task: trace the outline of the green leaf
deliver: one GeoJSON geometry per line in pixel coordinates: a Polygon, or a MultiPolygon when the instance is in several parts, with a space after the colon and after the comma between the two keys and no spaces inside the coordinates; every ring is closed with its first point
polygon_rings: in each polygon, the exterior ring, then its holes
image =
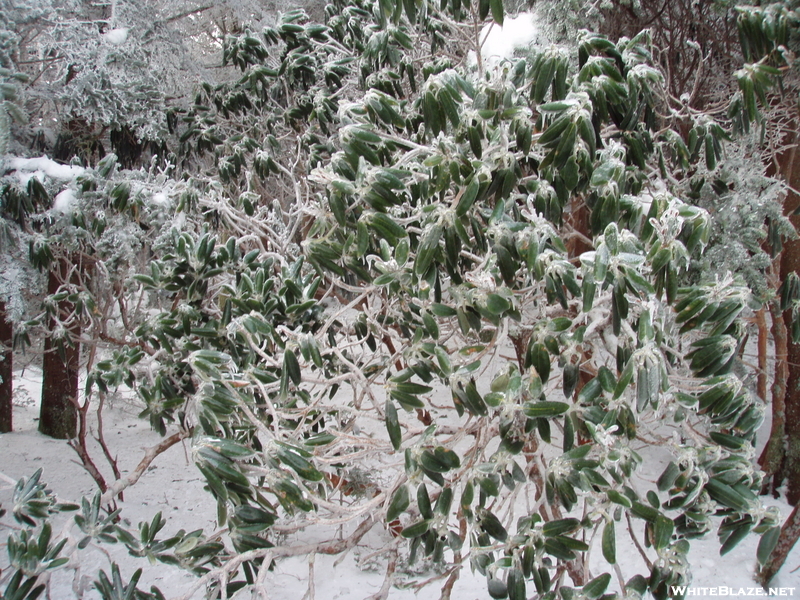
{"type": "Polygon", "coordinates": [[[610,501],[630,509],[632,506],[632,501],[626,496],[615,490],[607,490],[607,496],[610,501]]]}
{"type": "Polygon", "coordinates": [[[514,568],[508,571],[507,582],[509,600],[526,600],[527,596],[526,585],[524,575],[521,570],[514,568]]]}
{"type": "Polygon", "coordinates": [[[460,467],[460,459],[457,453],[452,450],[439,446],[434,449],[434,456],[439,462],[445,465],[450,469],[455,469],[460,467]]]}
{"type": "Polygon", "coordinates": [[[301,381],[301,371],[299,363],[293,350],[286,348],[284,355],[284,368],[295,385],[299,385],[301,381]]]}
{"type": "Polygon", "coordinates": [[[578,395],[578,402],[582,404],[592,404],[603,392],[601,381],[599,377],[595,377],[583,386],[578,395]]]}
{"type": "Polygon", "coordinates": [[[408,381],[395,382],[395,389],[406,394],[418,395],[430,393],[433,388],[429,386],[408,381]]]}
{"type": "Polygon", "coordinates": [[[634,515],[651,523],[655,523],[660,516],[661,516],[658,510],[639,502],[634,502],[631,507],[631,511],[634,515]]]}
{"type": "Polygon", "coordinates": [[[573,560],[576,558],[576,554],[562,543],[559,538],[547,538],[545,541],[544,548],[547,553],[557,558],[564,560],[573,560]]]}
{"type": "Polygon", "coordinates": [[[539,402],[528,402],[523,405],[523,411],[525,415],[531,418],[551,418],[562,414],[568,411],[570,407],[569,404],[561,402],[545,401],[539,402]]]}
{"type": "Polygon", "coordinates": [[[752,528],[752,523],[745,523],[737,527],[730,532],[722,545],[720,549],[720,555],[722,556],[728,553],[746,537],[750,532],[752,528]]]}
{"type": "Polygon", "coordinates": [[[275,514],[267,511],[261,508],[247,505],[243,505],[236,508],[234,512],[234,516],[235,526],[238,531],[257,532],[265,530],[273,524],[277,518],[275,514]]]}
{"type": "Polygon", "coordinates": [[[402,433],[399,422],[398,413],[393,403],[388,398],[385,405],[386,421],[386,425],[390,440],[394,449],[399,450],[401,446],[402,438],[402,433]]]}
{"type": "Polygon", "coordinates": [[[490,596],[495,599],[500,600],[504,599],[508,597],[508,592],[506,584],[502,580],[493,577],[489,577],[487,581],[488,587],[488,591],[490,596]]]}
{"type": "Polygon", "coordinates": [[[534,367],[542,382],[545,383],[548,381],[551,367],[551,360],[549,352],[543,343],[537,342],[530,346],[529,356],[530,364],[534,367]]]}
{"type": "Polygon", "coordinates": [[[572,321],[566,317],[557,317],[548,322],[548,330],[555,332],[562,332],[567,330],[572,325],[572,321]]]}
{"type": "Polygon", "coordinates": [[[606,561],[611,564],[616,564],[616,547],[615,524],[614,520],[609,520],[605,525],[602,536],[602,553],[606,561]]]}
{"type": "Polygon", "coordinates": [[[746,499],[737,491],[730,486],[716,478],[712,478],[707,482],[705,487],[712,499],[718,502],[724,506],[732,508],[739,511],[747,511],[749,504],[746,499]]]}
{"type": "Polygon", "coordinates": [[[503,25],[504,19],[504,9],[502,0],[489,0],[492,17],[495,22],[501,26],[503,25]]]}
{"type": "Polygon", "coordinates": [[[490,312],[495,315],[500,315],[511,308],[510,302],[504,297],[498,294],[491,293],[487,295],[486,306],[489,311],[490,312]]]}
{"type": "Polygon", "coordinates": [[[404,528],[401,534],[404,538],[410,539],[418,537],[424,534],[429,530],[430,524],[430,520],[423,520],[404,528]]]}
{"type": "Polygon", "coordinates": [[[653,544],[656,550],[659,550],[667,547],[671,541],[671,537],[674,531],[674,524],[672,520],[664,516],[659,514],[654,525],[654,536],[653,544]]]}
{"type": "Polygon", "coordinates": [[[664,492],[671,488],[680,474],[680,469],[674,461],[670,461],[666,468],[657,481],[657,486],[659,491],[664,492]]]}
{"type": "Polygon", "coordinates": [[[583,594],[590,600],[594,600],[600,597],[606,590],[611,580],[611,576],[609,573],[605,573],[592,580],[583,587],[583,594]]]}
{"type": "Polygon", "coordinates": [[[778,525],[769,529],[762,535],[758,545],[757,554],[757,558],[760,565],[766,565],[770,559],[770,557],[779,540],[781,529],[778,525]]]}
{"type": "Polygon", "coordinates": [[[294,451],[287,448],[280,448],[278,452],[278,456],[282,463],[288,466],[304,479],[317,482],[322,480],[323,476],[321,472],[317,470],[309,460],[294,451]]]}
{"type": "Polygon", "coordinates": [[[434,515],[429,495],[425,484],[423,481],[417,489],[417,505],[421,516],[425,519],[432,519],[434,515]]]}
{"type": "Polygon", "coordinates": [[[452,488],[448,487],[444,487],[441,491],[438,499],[437,500],[435,509],[438,514],[445,516],[448,514],[451,506],[453,497],[453,493],[452,488]]]}
{"type": "Polygon", "coordinates": [[[387,522],[391,522],[395,520],[408,508],[410,501],[407,485],[404,484],[400,486],[392,497],[387,512],[386,518],[387,522]]]}
{"type": "Polygon", "coordinates": [[[542,533],[547,537],[559,536],[577,531],[581,526],[580,520],[573,518],[565,518],[547,522],[543,526],[542,533]]]}
{"type": "Polygon", "coordinates": [[[424,276],[427,272],[434,260],[436,253],[439,248],[439,242],[443,232],[443,227],[439,224],[434,224],[427,227],[423,233],[418,249],[414,270],[417,275],[424,276]]]}
{"type": "Polygon", "coordinates": [[[433,303],[430,308],[434,315],[445,318],[457,316],[457,310],[447,305],[439,303],[433,303]]]}
{"type": "Polygon", "coordinates": [[[425,404],[417,395],[404,392],[393,388],[389,393],[390,398],[398,402],[402,408],[408,411],[425,408],[425,404]]]}
{"type": "Polygon", "coordinates": [[[579,378],[579,365],[572,363],[567,363],[563,369],[563,391],[565,398],[571,398],[573,394],[579,378]]]}
{"type": "Polygon", "coordinates": [[[481,528],[493,538],[501,542],[505,542],[508,536],[507,531],[497,517],[491,512],[487,510],[482,510],[479,515],[481,528]]]}

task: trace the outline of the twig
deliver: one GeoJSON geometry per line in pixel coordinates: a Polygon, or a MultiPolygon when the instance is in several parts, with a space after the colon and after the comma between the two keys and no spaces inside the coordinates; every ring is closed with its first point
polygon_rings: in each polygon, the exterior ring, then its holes
{"type": "Polygon", "coordinates": [[[643,558],[648,569],[652,570],[652,563],[645,552],[635,534],[634,535],[633,527],[630,516],[626,511],[626,519],[627,521],[629,534],[635,546],[643,558]]]}
{"type": "Polygon", "coordinates": [[[87,398],[82,406],[76,400],[75,402],[79,419],[79,427],[77,437],[68,441],[68,445],[76,452],[81,460],[82,466],[91,476],[97,484],[101,492],[106,492],[108,488],[107,482],[97,467],[88,451],[86,446],[87,426],[87,417],[90,404],[87,398]]]}
{"type": "Polygon", "coordinates": [[[453,569],[450,575],[441,590],[440,600],[450,600],[452,592],[453,587],[459,577],[461,572],[460,568],[456,569],[453,569]]]}
{"type": "Polygon", "coordinates": [[[184,439],[191,436],[193,432],[193,428],[182,430],[161,441],[160,443],[147,449],[144,456],[134,471],[125,477],[118,479],[111,484],[101,498],[101,504],[106,504],[110,502],[122,493],[122,491],[136,483],[144,473],[156,457],[184,439]]]}
{"type": "Polygon", "coordinates": [[[215,7],[216,4],[209,5],[184,11],[163,20],[163,23],[169,23],[209,10],[215,7]]]}
{"type": "Polygon", "coordinates": [[[315,579],[314,575],[315,557],[315,553],[311,553],[308,557],[309,572],[308,581],[308,588],[303,600],[315,600],[315,579]]]}
{"type": "Polygon", "coordinates": [[[315,553],[330,555],[335,555],[346,551],[356,545],[373,526],[375,522],[372,516],[368,516],[357,528],[349,538],[328,540],[315,544],[310,544],[283,546],[277,546],[270,548],[261,548],[253,550],[234,556],[222,566],[210,571],[196,581],[183,596],[175,597],[175,600],[190,600],[197,590],[204,588],[208,584],[235,571],[241,565],[246,562],[269,556],[273,558],[297,556],[315,553]]]}
{"type": "Polygon", "coordinates": [[[268,596],[264,586],[264,582],[272,561],[272,555],[268,555],[263,558],[254,587],[255,591],[265,600],[268,600],[268,596]]]}
{"type": "MultiPolygon", "coordinates": [[[[104,436],[103,411],[105,400],[105,394],[101,392],[99,394],[99,401],[96,413],[98,425],[97,435],[94,437],[100,445],[104,455],[111,467],[115,478],[120,479],[122,475],[118,467],[118,463],[117,458],[112,456],[110,450],[107,445],[104,436]]],[[[124,500],[122,493],[119,494],[120,500],[124,500]]]]}
{"type": "Polygon", "coordinates": [[[389,558],[383,583],[380,590],[369,598],[369,600],[386,600],[388,597],[397,563],[398,553],[396,547],[392,547],[389,551],[389,558]]]}

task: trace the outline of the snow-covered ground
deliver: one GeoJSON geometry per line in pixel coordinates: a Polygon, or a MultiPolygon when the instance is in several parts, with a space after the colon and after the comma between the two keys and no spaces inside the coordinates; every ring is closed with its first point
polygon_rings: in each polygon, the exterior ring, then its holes
{"type": "MultiPolygon", "coordinates": [[[[43,479],[62,501],[78,501],[83,496],[92,496],[96,488],[91,478],[76,461],[76,456],[64,441],[53,440],[37,433],[37,400],[40,392],[40,372],[31,367],[16,374],[15,433],[0,435],[0,501],[8,510],[14,481],[43,468],[43,479]]],[[[266,584],[267,598],[274,600],[298,600],[305,598],[323,600],[363,600],[377,593],[383,584],[387,557],[379,553],[386,541],[384,528],[378,523],[357,547],[343,557],[319,555],[282,559],[268,576],[266,584]],[[313,578],[313,587],[309,587],[309,577],[313,578]]],[[[189,446],[176,445],[156,459],[139,481],[125,492],[125,500],[119,504],[123,516],[133,527],[160,511],[169,519],[164,533],[203,528],[207,534],[216,530],[214,501],[203,489],[202,476],[189,461],[189,446]]],[[[720,558],[717,540],[713,536],[706,540],[693,542],[690,557],[694,578],[689,594],[740,597],[762,593],[753,581],[757,536],[748,538],[726,556],[720,558]]],[[[159,442],[159,436],[150,430],[148,423],[137,418],[137,409],[121,397],[110,405],[105,415],[105,436],[124,474],[136,468],[144,449],[159,442]]],[[[80,552],[80,561],[53,574],[51,599],[59,600],[75,597],[98,598],[92,586],[98,567],[109,571],[107,556],[100,550],[80,552]]],[[[139,586],[144,590],[156,584],[168,598],[182,598],[195,579],[177,570],[130,557],[119,545],[103,547],[122,567],[123,576],[126,581],[136,568],[142,567],[145,573],[139,586]]],[[[436,577],[434,572],[412,574],[399,572],[389,598],[400,600],[426,600],[439,598],[444,578],[419,589],[415,584],[436,577]]],[[[800,595],[800,549],[796,548],[772,585],[784,596],[800,595]]],[[[471,574],[467,566],[453,588],[452,599],[481,600],[490,598],[483,576],[471,574]]],[[[637,553],[626,545],[618,544],[619,564],[624,568],[642,561],[637,553]]],[[[7,538],[5,526],[12,522],[7,514],[0,526],[0,539],[7,538]]],[[[788,505],[767,499],[769,503],[777,505],[785,517],[789,512],[788,505]]],[[[599,549],[593,549],[593,564],[601,560],[599,549]]],[[[0,568],[8,562],[3,551],[0,568]]],[[[297,543],[309,542],[296,534],[297,543]]],[[[108,468],[104,474],[112,479],[108,468]]]]}

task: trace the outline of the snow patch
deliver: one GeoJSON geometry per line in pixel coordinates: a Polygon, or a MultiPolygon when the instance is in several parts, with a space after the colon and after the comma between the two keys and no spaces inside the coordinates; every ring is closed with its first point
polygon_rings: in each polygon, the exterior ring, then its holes
{"type": "Polygon", "coordinates": [[[32,176],[41,173],[53,179],[64,180],[71,180],[83,174],[86,170],[80,166],[64,165],[60,164],[45,156],[35,158],[25,158],[15,157],[10,159],[10,168],[19,172],[18,176],[27,176],[24,183],[32,176]]]}
{"type": "Polygon", "coordinates": [[[158,206],[166,207],[170,205],[169,199],[166,194],[160,192],[152,195],[151,200],[151,204],[158,206]]]}
{"type": "Polygon", "coordinates": [[[125,43],[127,39],[129,30],[128,28],[116,28],[107,32],[103,36],[107,42],[113,45],[120,45],[125,43]]]}
{"type": "Polygon", "coordinates": [[[502,27],[495,24],[486,25],[481,32],[481,39],[485,40],[481,49],[483,59],[496,63],[512,57],[516,48],[525,48],[542,39],[541,29],[537,26],[537,15],[532,12],[523,12],[514,18],[506,18],[502,27]]]}
{"type": "MultiPolygon", "coordinates": [[[[30,366],[14,372],[14,433],[0,435],[0,503],[11,506],[15,482],[43,467],[43,479],[62,501],[79,501],[82,496],[92,497],[96,489],[89,475],[67,454],[63,443],[37,433],[42,374],[38,367],[30,366]]],[[[381,589],[385,557],[370,551],[387,543],[384,530],[377,527],[368,533],[363,545],[342,556],[317,555],[278,559],[263,583],[272,600],[294,600],[309,595],[307,577],[311,574],[315,580],[318,599],[361,600],[381,589]]],[[[123,517],[134,523],[151,520],[155,511],[162,511],[168,520],[167,531],[203,529],[207,532],[216,530],[216,505],[211,496],[202,490],[205,483],[178,443],[156,459],[137,484],[126,489],[125,501],[119,502],[123,517]]],[[[89,545],[72,567],[54,571],[50,583],[53,598],[99,597],[95,593],[76,594],[73,581],[92,581],[99,568],[108,571],[108,559],[119,563],[126,578],[135,568],[144,567],[140,588],[157,585],[168,598],[182,596],[196,580],[166,565],[150,565],[130,555],[121,543],[97,549],[89,545]]],[[[754,588],[754,564],[759,537],[751,534],[724,556],[720,556],[718,538],[713,534],[692,542],[688,563],[694,565],[690,595],[709,595],[707,590],[754,588]]],[[[117,401],[105,410],[105,435],[119,458],[119,467],[124,475],[134,471],[144,446],[153,446],[163,440],[137,415],[141,407],[125,388],[117,401]]],[[[413,573],[404,562],[408,552],[403,548],[398,564],[397,579],[388,596],[393,600],[429,600],[440,597],[436,585],[415,591],[413,573]]],[[[452,597],[470,600],[486,597],[486,579],[464,567],[454,585],[452,597]]],[[[621,569],[645,569],[641,556],[632,543],[623,543],[625,528],[617,525],[617,562],[621,569]]],[[[800,561],[800,546],[795,547],[771,587],[788,589],[800,587],[800,574],[793,569],[800,561]]],[[[602,559],[599,540],[594,536],[589,553],[590,568],[595,574],[609,569],[602,559]]],[[[793,508],[780,500],[764,497],[765,505],[777,507],[784,520],[793,508]]],[[[313,541],[293,533],[286,544],[301,544],[313,541]]],[[[92,454],[102,452],[92,437],[88,436],[92,454]]],[[[6,553],[0,553],[0,569],[8,566],[6,553]]],[[[89,412],[90,426],[95,428],[94,411],[89,412]]],[[[478,385],[488,388],[491,374],[478,385]]],[[[646,479],[658,477],[658,472],[644,473],[646,479]]],[[[644,536],[643,527],[633,531],[639,537],[644,536]]],[[[644,449],[650,456],[660,448],[644,449]]],[[[608,591],[621,591],[614,582],[608,591]]]]}
{"type": "Polygon", "coordinates": [[[71,208],[76,199],[74,190],[67,188],[57,194],[54,200],[53,209],[54,211],[66,214],[71,212],[71,208]]]}

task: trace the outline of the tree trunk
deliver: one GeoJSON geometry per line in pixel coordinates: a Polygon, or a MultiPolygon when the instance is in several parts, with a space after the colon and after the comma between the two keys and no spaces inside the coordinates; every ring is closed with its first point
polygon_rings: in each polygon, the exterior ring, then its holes
{"type": "Polygon", "coordinates": [[[13,424],[12,395],[13,391],[12,380],[13,375],[12,364],[12,354],[13,332],[11,323],[7,320],[5,302],[0,302],[0,433],[7,433],[13,431],[13,424]]]}
{"type": "MultiPolygon", "coordinates": [[[[45,341],[43,367],[43,381],[39,428],[40,433],[59,439],[68,439],[76,436],[77,430],[77,404],[80,349],[78,341],[81,326],[75,321],[68,329],[69,342],[60,344],[53,341],[52,336],[48,336],[45,341]]],[[[71,263],[62,257],[49,273],[48,284],[48,294],[54,294],[58,292],[61,282],[70,277],[71,263]]],[[[70,302],[62,301],[57,305],[60,319],[67,319],[73,308],[70,302]]],[[[56,320],[52,318],[47,329],[52,332],[56,325],[56,320]]]]}
{"type": "Polygon", "coordinates": [[[769,330],[766,317],[767,307],[762,307],[756,314],[756,320],[758,331],[758,337],[757,344],[758,354],[757,395],[764,403],[769,403],[768,392],[768,352],[769,330]]]}
{"type": "Polygon", "coordinates": [[[771,580],[777,573],[784,564],[788,555],[800,536],[800,514],[796,505],[794,509],[782,527],[778,542],[768,561],[763,567],[758,569],[757,576],[757,580],[763,587],[767,588],[771,580]]]}
{"type": "MultiPolygon", "coordinates": [[[[759,582],[766,587],[782,565],[800,535],[800,519],[797,514],[800,504],[800,344],[793,343],[790,335],[787,335],[787,355],[788,375],[785,394],[785,441],[783,459],[779,475],[786,483],[786,500],[796,508],[782,528],[777,544],[765,566],[758,574],[759,582]]],[[[776,160],[776,170],[792,188],[784,203],[784,214],[789,216],[796,230],[800,232],[800,215],[794,214],[800,206],[800,196],[794,190],[800,189],[800,168],[797,168],[797,145],[776,160]]],[[[800,273],[800,240],[791,240],[785,243],[781,256],[780,278],[782,282],[791,272],[800,273]]],[[[791,311],[785,311],[784,318],[787,332],[791,331],[791,311]]],[[[798,134],[794,135],[793,143],[798,142],[798,134]]]]}
{"type": "Polygon", "coordinates": [[[788,350],[788,334],[778,300],[773,300],[769,306],[772,322],[772,336],[774,341],[775,357],[774,377],[771,390],[772,414],[772,425],[768,440],[758,461],[759,465],[765,472],[765,477],[761,493],[777,493],[776,490],[781,487],[783,480],[782,468],[785,454],[787,381],[789,377],[788,350]]]}
{"type": "MultiPolygon", "coordinates": [[[[794,506],[800,501],[800,344],[793,343],[789,334],[787,359],[789,374],[786,387],[785,412],[786,442],[782,473],[786,481],[787,501],[794,506]]],[[[800,273],[800,241],[794,240],[785,245],[783,252],[782,267],[782,280],[792,271],[800,273]]],[[[791,312],[787,311],[785,315],[787,330],[791,332],[791,312]]]]}
{"type": "MultiPolygon", "coordinates": [[[[789,370],[786,393],[786,452],[784,457],[783,472],[787,485],[787,501],[794,506],[800,501],[800,344],[793,343],[789,334],[787,359],[789,370]]],[[[800,197],[794,190],[800,189],[800,171],[797,167],[797,149],[793,147],[777,160],[778,169],[785,180],[791,187],[792,191],[788,194],[784,204],[784,214],[789,215],[796,230],[800,232],[800,216],[794,214],[800,204],[800,197]]],[[[800,240],[795,239],[785,242],[781,258],[781,281],[785,281],[786,277],[792,272],[800,274],[800,240]]],[[[791,332],[791,311],[787,311],[784,316],[788,331],[791,332]]],[[[794,139],[795,144],[798,137],[796,133],[794,139]]]]}

